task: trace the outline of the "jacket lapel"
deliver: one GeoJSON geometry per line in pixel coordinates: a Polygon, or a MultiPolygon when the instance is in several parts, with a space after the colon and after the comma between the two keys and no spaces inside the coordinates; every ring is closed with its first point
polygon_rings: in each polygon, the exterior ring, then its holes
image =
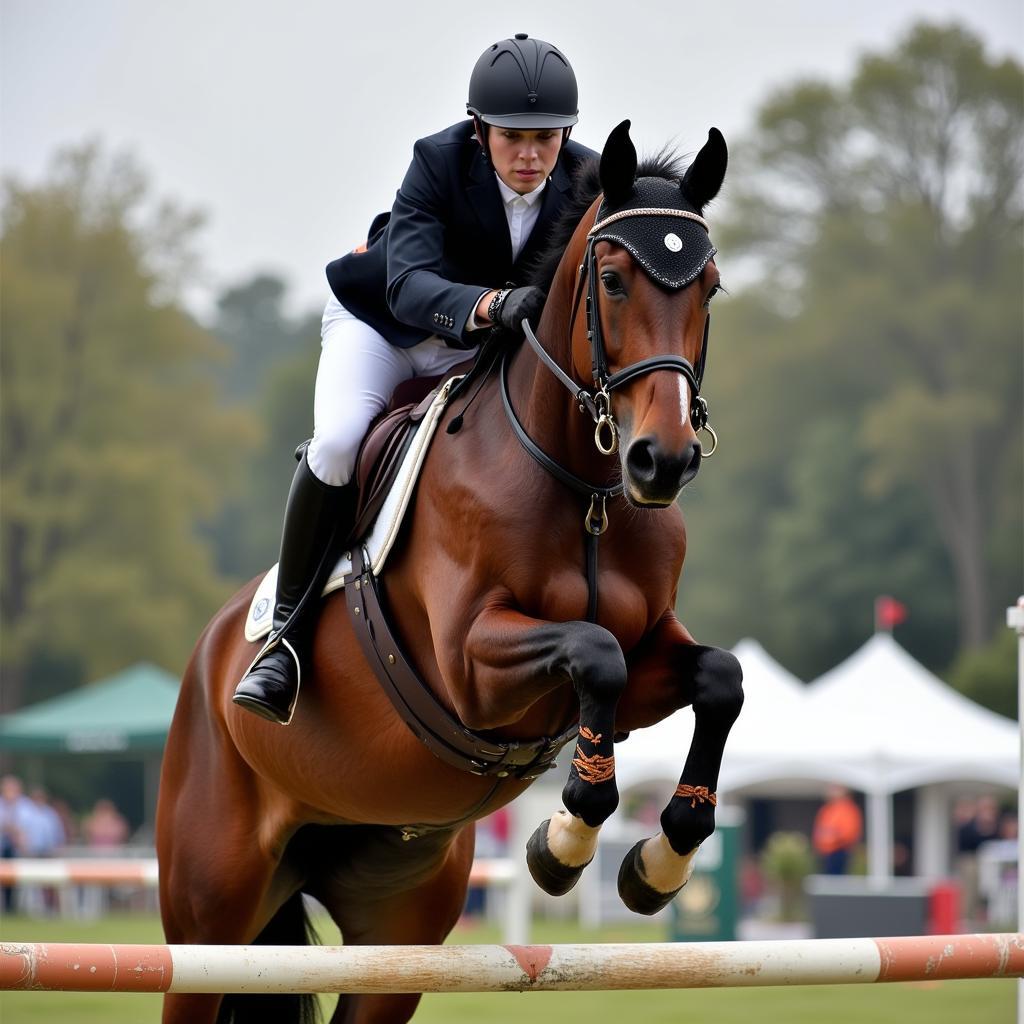
{"type": "Polygon", "coordinates": [[[470,182],[466,191],[468,200],[483,229],[486,237],[495,243],[495,250],[500,247],[503,265],[507,267],[511,264],[512,257],[511,242],[508,225],[494,173],[482,150],[478,146],[470,168],[470,182]]]}

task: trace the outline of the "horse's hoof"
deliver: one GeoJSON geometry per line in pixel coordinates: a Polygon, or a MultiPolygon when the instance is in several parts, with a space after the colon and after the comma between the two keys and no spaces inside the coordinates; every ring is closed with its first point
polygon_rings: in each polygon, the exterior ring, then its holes
{"type": "Polygon", "coordinates": [[[588,863],[572,867],[562,864],[550,850],[547,840],[550,819],[546,819],[535,831],[527,843],[527,864],[531,875],[539,887],[549,895],[560,896],[570,891],[575,885],[588,863]]]}
{"type": "Polygon", "coordinates": [[[641,850],[647,840],[640,840],[629,852],[623,860],[618,875],[618,892],[625,906],[633,912],[650,916],[657,913],[669,904],[683,887],[683,885],[670,892],[664,893],[653,888],[646,879],[641,856],[641,850]]]}

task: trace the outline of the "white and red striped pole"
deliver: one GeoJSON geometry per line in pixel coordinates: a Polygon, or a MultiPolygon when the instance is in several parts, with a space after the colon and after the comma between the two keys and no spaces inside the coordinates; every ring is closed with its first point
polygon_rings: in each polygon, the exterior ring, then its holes
{"type": "Polygon", "coordinates": [[[33,990],[222,993],[363,993],[621,990],[838,984],[1024,976],[1024,937],[1020,934],[973,935],[745,942],[504,946],[378,946],[320,947],[169,945],[99,945],[0,943],[0,990],[33,990]]]}
{"type": "MultiPolygon", "coordinates": [[[[0,884],[9,885],[67,886],[74,885],[155,887],[158,883],[158,864],[156,859],[88,859],[13,858],[0,860],[0,884]]],[[[518,870],[511,859],[476,859],[471,866],[469,885],[486,886],[499,886],[511,884],[518,870]]]]}

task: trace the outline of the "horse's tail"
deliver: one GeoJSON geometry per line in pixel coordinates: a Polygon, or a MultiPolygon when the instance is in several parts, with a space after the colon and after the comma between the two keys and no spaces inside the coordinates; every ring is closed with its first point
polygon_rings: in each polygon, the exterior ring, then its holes
{"type": "MultiPolygon", "coordinates": [[[[264,995],[230,994],[223,999],[216,1024],[264,1024],[271,1021],[283,1024],[317,1024],[321,1019],[318,1001],[315,995],[278,994],[264,995]]],[[[270,945],[302,945],[319,944],[319,938],[306,912],[301,892],[296,892],[281,907],[255,940],[253,944],[270,945]]]]}

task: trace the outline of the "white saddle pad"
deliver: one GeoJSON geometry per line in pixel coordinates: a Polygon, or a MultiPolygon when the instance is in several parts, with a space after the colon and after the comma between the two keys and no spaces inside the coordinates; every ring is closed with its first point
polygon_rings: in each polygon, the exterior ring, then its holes
{"type": "MultiPolygon", "coordinates": [[[[375,575],[379,574],[397,538],[428,450],[446,405],[451,388],[461,377],[453,377],[448,381],[435,398],[418,427],[390,491],[363,546],[369,555],[369,563],[375,575]]],[[[245,626],[245,636],[248,641],[255,642],[265,637],[271,631],[278,570],[276,563],[264,576],[251,602],[245,626]]],[[[351,559],[342,556],[335,566],[323,591],[324,595],[343,588],[345,577],[352,572],[351,559]]]]}

